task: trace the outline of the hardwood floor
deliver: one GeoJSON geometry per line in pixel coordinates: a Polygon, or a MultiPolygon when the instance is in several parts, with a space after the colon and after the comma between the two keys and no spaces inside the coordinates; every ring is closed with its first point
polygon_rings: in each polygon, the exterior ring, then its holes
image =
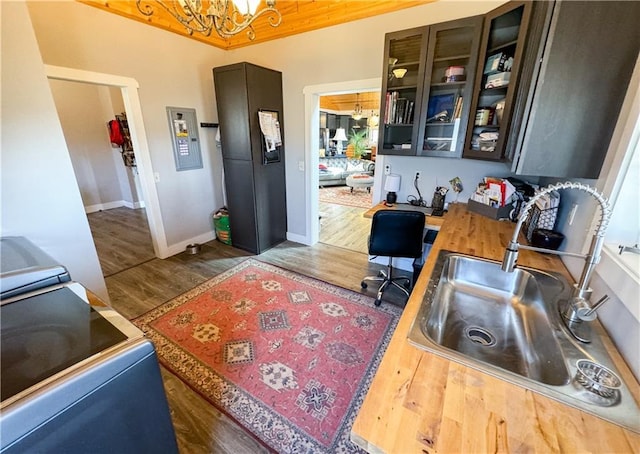
{"type": "Polygon", "coordinates": [[[329,203],[319,202],[320,218],[320,234],[319,241],[322,243],[347,249],[356,252],[367,254],[367,247],[368,237],[371,227],[371,220],[362,216],[367,209],[339,205],[329,203]]]}
{"type": "Polygon", "coordinates": [[[106,277],[149,260],[155,257],[145,209],[131,209],[124,207],[91,213],[87,216],[98,254],[103,274],[106,277]]]}
{"type": "MultiPolygon", "coordinates": [[[[130,320],[162,304],[250,257],[349,289],[374,296],[376,289],[371,287],[365,291],[361,289],[360,282],[365,275],[375,275],[382,266],[368,262],[367,255],[339,247],[319,243],[311,247],[289,242],[285,242],[257,256],[216,241],[203,244],[200,253],[193,255],[182,253],[164,260],[154,258],[110,275],[105,279],[113,308],[130,320]]],[[[220,412],[169,371],[162,367],[162,376],[181,453],[252,453],[269,452],[264,447],[232,420],[220,412]]],[[[126,243],[130,230],[124,222],[110,222],[106,210],[100,220],[110,223],[112,235],[100,235],[95,238],[98,250],[107,250],[115,244],[126,243]]],[[[404,305],[405,297],[398,291],[393,289],[385,293],[384,304],[404,305]]]]}

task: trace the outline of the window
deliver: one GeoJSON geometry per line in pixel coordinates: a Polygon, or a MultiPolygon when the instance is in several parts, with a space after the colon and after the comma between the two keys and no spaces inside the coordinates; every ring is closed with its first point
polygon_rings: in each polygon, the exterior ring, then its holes
{"type": "Polygon", "coordinates": [[[623,267],[637,279],[640,279],[640,255],[630,252],[624,252],[620,254],[619,246],[638,246],[640,242],[640,206],[638,186],[640,179],[640,154],[638,150],[638,138],[636,133],[635,143],[630,151],[631,155],[621,186],[616,198],[610,225],[607,232],[605,246],[606,252],[610,255],[623,267]]]}
{"type": "Polygon", "coordinates": [[[609,195],[609,199],[612,205],[612,217],[607,231],[600,264],[596,268],[596,272],[621,301],[637,318],[640,314],[640,308],[638,304],[638,295],[640,291],[640,255],[630,252],[619,254],[619,245],[631,246],[640,243],[640,205],[639,201],[640,155],[639,147],[640,137],[640,86],[637,81],[640,77],[640,63],[638,63],[630,84],[620,123],[621,131],[613,135],[618,137],[616,144],[612,143],[617,149],[610,166],[610,170],[604,182],[604,192],[609,195]]]}

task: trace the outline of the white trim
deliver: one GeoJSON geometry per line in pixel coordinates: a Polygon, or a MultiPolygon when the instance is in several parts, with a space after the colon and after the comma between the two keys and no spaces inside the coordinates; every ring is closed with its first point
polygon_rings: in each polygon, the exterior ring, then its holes
{"type": "Polygon", "coordinates": [[[630,270],[622,263],[620,263],[618,254],[604,246],[601,257],[601,261],[597,267],[601,270],[597,274],[607,285],[616,296],[627,308],[638,322],[640,322],[640,304],[638,304],[638,290],[640,287],[640,280],[636,274],[630,270]],[[606,270],[606,272],[601,271],[606,270]]]}
{"type": "Polygon", "coordinates": [[[175,255],[185,251],[186,246],[192,244],[202,244],[216,239],[215,233],[212,231],[197,236],[190,239],[181,241],[168,247],[167,252],[168,253],[167,257],[175,255]]]}
{"type": "Polygon", "coordinates": [[[104,203],[91,205],[84,207],[85,211],[87,214],[121,207],[125,207],[131,209],[135,209],[144,208],[145,206],[143,201],[133,203],[128,201],[122,200],[104,203]]]}
{"type": "Polygon", "coordinates": [[[133,202],[124,201],[123,204],[126,207],[130,209],[136,209],[145,208],[145,204],[144,201],[133,202]]]}
{"type": "MultiPolygon", "coordinates": [[[[598,184],[604,194],[608,194],[608,198],[614,208],[632,156],[633,149],[637,147],[640,134],[640,55],[636,61],[635,69],[630,81],[629,86],[611,142],[598,184]]],[[[640,321],[638,302],[638,289],[640,284],[636,276],[619,263],[606,248],[602,248],[601,261],[594,271],[610,289],[614,291],[626,308],[640,321]]],[[[592,238],[587,236],[583,250],[587,250],[592,238]]],[[[598,210],[592,224],[592,228],[597,224],[600,214],[598,210]]]]}
{"type": "Polygon", "coordinates": [[[172,255],[168,246],[162,220],[159,200],[153,177],[153,168],[150,155],[138,92],[139,84],[135,79],[127,77],[49,65],[44,65],[47,77],[53,79],[120,87],[126,112],[133,146],[136,151],[136,159],[143,197],[147,211],[147,216],[155,255],[159,258],[166,258],[172,255]]]}
{"type": "Polygon", "coordinates": [[[120,200],[118,201],[114,201],[105,203],[90,205],[84,207],[85,211],[87,214],[96,212],[106,210],[117,208],[125,206],[125,200],[120,200]]]}
{"type": "Polygon", "coordinates": [[[306,236],[287,232],[286,236],[288,241],[290,241],[302,244],[308,245],[310,244],[305,241],[307,241],[307,237],[306,236]]]}
{"type": "Polygon", "coordinates": [[[319,150],[319,141],[317,132],[319,128],[319,99],[321,95],[342,94],[381,90],[381,78],[374,78],[370,79],[356,80],[342,82],[314,85],[304,87],[303,91],[305,106],[305,156],[306,214],[306,224],[304,241],[297,241],[307,245],[312,245],[318,242],[319,236],[319,225],[318,221],[319,211],[318,165],[319,159],[318,153],[312,150],[319,150]]]}

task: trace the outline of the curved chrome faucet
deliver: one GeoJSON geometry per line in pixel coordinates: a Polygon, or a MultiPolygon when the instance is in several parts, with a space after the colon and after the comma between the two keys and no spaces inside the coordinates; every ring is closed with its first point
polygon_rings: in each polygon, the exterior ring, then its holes
{"type": "Polygon", "coordinates": [[[506,249],[502,264],[502,271],[512,272],[516,265],[519,248],[541,252],[572,256],[584,258],[586,262],[579,281],[574,287],[571,299],[561,303],[559,308],[562,318],[570,332],[579,340],[583,342],[590,342],[589,327],[581,322],[596,319],[595,311],[608,300],[608,296],[604,296],[592,307],[589,302],[592,291],[588,286],[593,270],[600,260],[600,255],[604,242],[605,233],[611,219],[611,208],[607,199],[595,189],[587,185],[574,182],[565,182],[547,186],[541,190],[524,206],[510,242],[506,249]],[[543,196],[553,191],[563,189],[576,189],[588,193],[596,199],[600,208],[600,220],[587,255],[568,252],[563,252],[518,244],[518,236],[522,226],[526,220],[533,205],[543,196]]]}

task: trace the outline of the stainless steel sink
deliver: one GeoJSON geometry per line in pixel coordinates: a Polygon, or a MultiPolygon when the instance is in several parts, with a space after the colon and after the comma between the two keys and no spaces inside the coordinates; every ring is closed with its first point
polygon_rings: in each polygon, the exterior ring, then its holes
{"type": "Polygon", "coordinates": [[[518,268],[512,273],[501,272],[500,264],[457,255],[450,255],[445,261],[424,329],[428,337],[438,344],[480,361],[491,364],[540,382],[552,385],[563,385],[569,382],[571,377],[564,363],[560,346],[553,333],[553,327],[545,307],[545,299],[541,287],[551,296],[559,296],[566,286],[551,275],[518,268]]]}
{"type": "Polygon", "coordinates": [[[530,389],[624,426],[640,433],[640,410],[625,384],[604,396],[584,386],[584,381],[576,380],[578,359],[587,360],[615,373],[616,369],[597,334],[590,344],[582,344],[573,339],[562,323],[557,309],[559,301],[565,300],[571,295],[571,286],[561,275],[520,267],[510,273],[501,271],[501,263],[446,251],[441,251],[431,277],[422,305],[409,333],[409,341],[418,347],[530,389]]]}

